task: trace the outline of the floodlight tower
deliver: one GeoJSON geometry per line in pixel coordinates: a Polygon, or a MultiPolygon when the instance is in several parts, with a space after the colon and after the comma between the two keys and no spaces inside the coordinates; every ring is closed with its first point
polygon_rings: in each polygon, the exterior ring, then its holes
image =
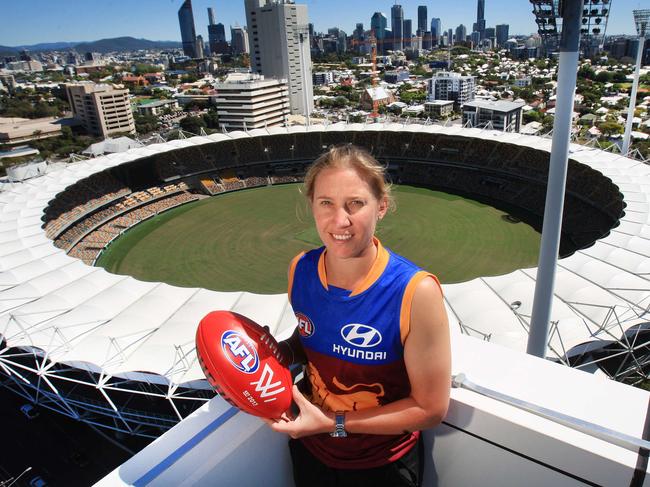
{"type": "MultiPolygon", "coordinates": [[[[580,13],[580,32],[581,36],[580,49],[583,55],[588,57],[594,55],[602,49],[612,0],[584,0],[582,9],[580,13]]],[[[560,40],[560,34],[562,30],[563,18],[561,11],[564,7],[564,0],[530,0],[535,15],[539,33],[542,39],[545,52],[549,54],[557,51],[560,40]]]]}
{"type": "Polygon", "coordinates": [[[564,0],[558,4],[554,0],[550,0],[545,4],[554,4],[562,18],[562,27],[559,39],[559,59],[556,112],[554,122],[542,235],[533,306],[527,349],[527,353],[543,358],[546,352],[555,278],[561,234],[562,215],[564,201],[572,117],[580,47],[580,40],[583,0],[564,0]]]}
{"type": "Polygon", "coordinates": [[[630,99],[624,136],[621,151],[623,155],[628,154],[631,136],[631,132],[636,104],[636,97],[638,86],[641,62],[643,55],[644,42],[646,34],[648,33],[648,26],[650,19],[650,9],[633,10],[634,19],[638,36],[638,46],[634,79],[630,95],[630,99]]]}

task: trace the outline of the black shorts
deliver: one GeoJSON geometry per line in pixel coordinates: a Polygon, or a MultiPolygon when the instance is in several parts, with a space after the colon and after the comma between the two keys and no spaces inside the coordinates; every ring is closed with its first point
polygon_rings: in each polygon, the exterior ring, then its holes
{"type": "Polygon", "coordinates": [[[300,440],[290,440],[289,445],[293,466],[294,479],[296,487],[414,487],[419,487],[421,482],[423,466],[422,461],[422,442],[420,437],[419,443],[397,461],[378,467],[366,469],[337,469],[328,467],[315,457],[305,448],[300,440]]]}

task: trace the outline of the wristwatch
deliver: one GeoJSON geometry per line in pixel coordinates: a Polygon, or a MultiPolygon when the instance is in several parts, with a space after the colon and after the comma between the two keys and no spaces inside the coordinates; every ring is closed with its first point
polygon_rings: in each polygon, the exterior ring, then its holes
{"type": "Polygon", "coordinates": [[[330,433],[330,437],[341,438],[347,437],[347,433],[345,429],[345,411],[336,411],[335,416],[335,427],[334,431],[330,433]]]}

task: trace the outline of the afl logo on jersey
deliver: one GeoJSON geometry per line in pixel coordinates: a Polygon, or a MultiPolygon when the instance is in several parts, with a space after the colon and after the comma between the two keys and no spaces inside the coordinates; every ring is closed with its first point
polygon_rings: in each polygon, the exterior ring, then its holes
{"type": "Polygon", "coordinates": [[[376,329],[370,326],[362,324],[347,324],[341,330],[341,336],[346,342],[356,347],[365,348],[376,347],[382,340],[381,333],[376,329]]]}
{"type": "Polygon", "coordinates": [[[311,337],[315,331],[315,327],[312,321],[305,315],[301,313],[296,313],[296,315],[298,322],[299,333],[302,337],[307,338],[311,337]]]}
{"type": "Polygon", "coordinates": [[[235,368],[247,374],[251,374],[257,371],[259,365],[259,361],[256,349],[253,343],[248,338],[233,330],[226,330],[221,337],[221,343],[223,354],[235,368]]]}

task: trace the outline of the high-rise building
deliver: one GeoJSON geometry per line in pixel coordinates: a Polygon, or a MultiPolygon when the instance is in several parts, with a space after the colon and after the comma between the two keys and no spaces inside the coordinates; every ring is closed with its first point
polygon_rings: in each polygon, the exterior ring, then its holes
{"type": "Polygon", "coordinates": [[[377,52],[383,54],[385,51],[384,46],[386,34],[387,22],[387,17],[383,13],[379,12],[375,12],[371,18],[371,31],[373,31],[377,42],[377,52]]]}
{"type": "Polygon", "coordinates": [[[477,31],[480,35],[480,39],[484,38],[486,24],[484,16],[485,8],[485,0],[478,0],[477,5],[477,18],[476,22],[473,27],[473,31],[477,31]]]}
{"type": "Polygon", "coordinates": [[[403,39],[404,35],[403,28],[403,22],[404,18],[402,5],[396,4],[391,7],[391,19],[392,41],[392,46],[393,50],[403,50],[403,39]]]}
{"type": "Polygon", "coordinates": [[[490,39],[492,43],[492,46],[494,46],[496,42],[496,32],[495,28],[491,27],[485,29],[485,33],[484,38],[486,39],[490,39]]]}
{"type": "Polygon", "coordinates": [[[430,31],[425,31],[421,37],[422,41],[422,48],[425,49],[431,49],[436,44],[433,44],[433,39],[430,31]]]}
{"type": "Polygon", "coordinates": [[[496,45],[499,47],[503,47],[508,39],[509,31],[509,24],[497,24],[496,27],[496,45]]]}
{"type": "Polygon", "coordinates": [[[403,49],[409,49],[413,46],[411,45],[413,35],[412,28],[412,19],[404,19],[403,24],[403,49]]]}
{"type": "Polygon", "coordinates": [[[211,8],[207,8],[209,21],[208,28],[208,38],[211,55],[225,53],[224,44],[226,43],[224,26],[220,23],[216,25],[215,21],[214,10],[211,8]]]}
{"type": "Polygon", "coordinates": [[[427,6],[423,5],[419,5],[421,6],[418,6],[418,20],[417,29],[422,32],[426,31],[428,22],[427,21],[427,6]]]}
{"type": "Polygon", "coordinates": [[[458,73],[439,71],[428,82],[428,94],[427,101],[442,100],[453,100],[456,108],[462,107],[465,103],[474,99],[475,78],[472,76],[465,76],[458,73]]]}
{"type": "Polygon", "coordinates": [[[199,34],[196,38],[196,57],[200,59],[204,58],[204,44],[203,37],[199,34]]]}
{"type": "Polygon", "coordinates": [[[88,83],[80,83],[78,84],[66,84],[66,90],[70,106],[74,116],[88,132],[105,138],[114,133],[135,132],[135,125],[129,99],[129,89],[114,89],[112,85],[88,83]]]}
{"type": "Polygon", "coordinates": [[[432,45],[436,45],[439,44],[443,33],[442,31],[440,18],[432,18],[430,26],[431,26],[432,45]]]}
{"type": "Polygon", "coordinates": [[[250,52],[248,35],[245,27],[238,26],[232,27],[231,25],[231,50],[234,55],[238,55],[250,52]]]}
{"type": "Polygon", "coordinates": [[[460,24],[456,29],[455,33],[456,37],[455,38],[457,43],[460,42],[465,42],[467,37],[467,31],[466,27],[462,24],[460,24]]]}
{"type": "Polygon", "coordinates": [[[366,42],[367,38],[366,33],[364,29],[363,23],[357,23],[352,35],[352,50],[359,53],[364,54],[369,53],[372,47],[366,42]]]}
{"type": "Polygon", "coordinates": [[[178,16],[181,33],[183,51],[185,55],[193,58],[197,58],[196,45],[196,39],[195,26],[193,16],[191,0],[185,0],[178,11],[178,16]]]}
{"type": "Polygon", "coordinates": [[[291,112],[295,114],[309,115],[313,109],[313,93],[307,5],[296,5],[293,0],[286,0],[271,2],[267,0],[245,0],[248,33],[251,56],[251,68],[253,72],[262,74],[267,78],[285,79],[288,81],[291,112]]]}
{"type": "Polygon", "coordinates": [[[452,29],[448,29],[447,34],[447,44],[448,46],[452,46],[454,42],[453,30],[452,29]]]}
{"type": "Polygon", "coordinates": [[[480,32],[476,31],[473,31],[470,35],[471,42],[472,44],[472,48],[477,49],[479,46],[481,38],[480,37],[480,32]]]}
{"type": "Polygon", "coordinates": [[[290,111],[287,81],[286,79],[266,79],[263,75],[234,73],[229,75],[223,83],[218,83],[214,86],[218,94],[215,100],[219,126],[228,130],[236,130],[262,128],[285,124],[290,111]]]}

